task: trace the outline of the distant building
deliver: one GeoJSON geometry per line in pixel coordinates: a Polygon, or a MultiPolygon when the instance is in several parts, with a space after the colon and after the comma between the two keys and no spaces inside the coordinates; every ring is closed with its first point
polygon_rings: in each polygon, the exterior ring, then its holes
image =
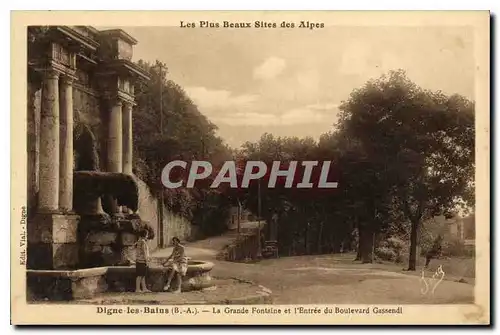
{"type": "Polygon", "coordinates": [[[475,216],[474,214],[462,219],[463,227],[463,238],[466,245],[475,245],[475,237],[476,239],[475,232],[475,216]]]}
{"type": "Polygon", "coordinates": [[[450,238],[457,239],[461,241],[466,245],[472,246],[475,245],[475,216],[474,214],[464,218],[456,216],[452,218],[447,219],[443,216],[438,216],[434,218],[434,221],[443,228],[442,233],[450,238]]]}

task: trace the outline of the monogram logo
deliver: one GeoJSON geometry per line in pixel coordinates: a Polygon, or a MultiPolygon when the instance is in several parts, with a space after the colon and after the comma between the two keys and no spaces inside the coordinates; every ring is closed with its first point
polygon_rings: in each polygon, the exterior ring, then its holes
{"type": "Polygon", "coordinates": [[[421,293],[424,295],[428,294],[430,292],[431,295],[433,295],[436,289],[444,278],[445,274],[445,273],[442,268],[441,264],[436,271],[432,276],[431,278],[426,280],[425,275],[425,269],[426,268],[422,269],[420,281],[423,285],[421,289],[421,293]]]}

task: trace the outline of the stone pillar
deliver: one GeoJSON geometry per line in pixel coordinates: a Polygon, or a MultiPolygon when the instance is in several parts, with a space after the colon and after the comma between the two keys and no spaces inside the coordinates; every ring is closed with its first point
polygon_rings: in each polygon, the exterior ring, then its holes
{"type": "MultiPolygon", "coordinates": [[[[107,149],[107,168],[109,172],[122,172],[123,168],[123,154],[122,150],[123,142],[122,115],[122,104],[121,100],[117,99],[111,102],[111,108],[109,117],[107,149]]],[[[116,199],[112,199],[112,206],[111,211],[114,213],[121,213],[121,208],[116,204],[116,199]]]]}
{"type": "Polygon", "coordinates": [[[60,175],[59,198],[59,208],[66,212],[72,211],[73,207],[73,171],[74,167],[73,156],[73,97],[72,78],[67,77],[63,77],[61,82],[60,91],[60,175]]]}
{"type": "Polygon", "coordinates": [[[53,70],[48,70],[44,75],[42,89],[41,116],[40,120],[39,169],[39,188],[38,207],[39,211],[56,212],[59,208],[59,146],[60,142],[59,121],[59,89],[58,85],[59,79],[59,73],[53,70]]]}
{"type": "Polygon", "coordinates": [[[123,107],[123,172],[132,176],[133,145],[132,136],[132,109],[133,107],[131,103],[125,103],[123,107]]]}
{"type": "Polygon", "coordinates": [[[113,102],[111,107],[109,119],[109,128],[107,146],[107,166],[109,172],[122,172],[123,167],[122,160],[122,147],[123,143],[122,134],[122,102],[118,99],[113,102]]]}
{"type": "Polygon", "coordinates": [[[77,215],[67,215],[48,213],[37,213],[27,227],[28,232],[27,259],[27,267],[31,269],[71,269],[77,266],[79,259],[78,251],[79,249],[77,233],[79,218],[77,215]]]}
{"type": "Polygon", "coordinates": [[[72,146],[72,103],[71,86],[63,82],[60,93],[59,88],[59,73],[53,70],[44,72],[40,118],[39,165],[39,186],[38,209],[37,213],[28,223],[27,228],[28,232],[27,267],[33,269],[68,269],[75,268],[78,263],[77,231],[79,216],[59,213],[61,208],[71,209],[72,196],[66,194],[67,189],[72,190],[73,151],[72,146]],[[60,102],[63,116],[60,118],[60,102]],[[60,129],[60,120],[63,124],[63,130],[60,129]],[[60,190],[62,203],[60,207],[60,190]],[[68,145],[71,149],[67,153],[68,145]],[[63,202],[69,197],[69,201],[63,202]]]}
{"type": "Polygon", "coordinates": [[[27,113],[27,147],[28,155],[27,178],[27,186],[28,212],[36,210],[37,194],[39,190],[38,186],[39,166],[39,136],[40,114],[39,106],[37,109],[36,97],[41,87],[41,83],[34,80],[28,82],[27,113]]]}

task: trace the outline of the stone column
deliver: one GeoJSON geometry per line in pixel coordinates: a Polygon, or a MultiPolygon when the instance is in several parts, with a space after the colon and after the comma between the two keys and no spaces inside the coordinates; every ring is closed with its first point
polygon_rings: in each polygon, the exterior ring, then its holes
{"type": "Polygon", "coordinates": [[[74,167],[73,156],[73,97],[72,78],[68,77],[63,77],[61,81],[60,92],[60,171],[59,206],[60,209],[66,212],[72,211],[73,207],[73,171],[74,167]]]}
{"type": "MultiPolygon", "coordinates": [[[[121,100],[117,99],[111,102],[111,108],[109,118],[109,123],[107,147],[107,167],[109,172],[122,172],[123,166],[123,157],[122,148],[123,144],[122,113],[122,104],[121,100]]],[[[112,199],[112,206],[111,211],[114,213],[121,213],[121,208],[117,204],[116,199],[112,199]]]]}
{"type": "Polygon", "coordinates": [[[122,134],[122,102],[118,99],[113,102],[111,108],[109,122],[109,127],[107,147],[107,155],[108,161],[107,163],[109,172],[122,172],[123,167],[122,160],[122,147],[123,143],[122,134]]]}
{"type": "Polygon", "coordinates": [[[41,83],[34,80],[28,80],[27,115],[27,134],[28,132],[27,140],[28,158],[27,175],[28,183],[27,187],[28,211],[35,210],[36,208],[36,198],[38,191],[39,161],[39,135],[40,113],[39,106],[37,109],[36,98],[37,94],[41,88],[41,83]]]}
{"type": "Polygon", "coordinates": [[[39,193],[38,212],[28,223],[27,228],[28,232],[27,267],[33,269],[67,269],[77,267],[79,258],[77,236],[79,216],[67,213],[62,214],[61,209],[69,211],[72,207],[73,150],[72,149],[73,111],[71,85],[65,80],[59,89],[59,74],[55,71],[45,71],[43,80],[40,125],[39,164],[39,193]]]}
{"type": "Polygon", "coordinates": [[[123,172],[132,176],[133,145],[132,138],[132,109],[133,107],[131,103],[125,103],[123,107],[123,172]]]}
{"type": "Polygon", "coordinates": [[[42,89],[41,116],[40,120],[39,169],[39,201],[38,205],[39,211],[57,211],[59,208],[59,148],[60,141],[59,122],[59,89],[58,85],[59,77],[59,73],[53,70],[48,70],[44,75],[42,89]]]}

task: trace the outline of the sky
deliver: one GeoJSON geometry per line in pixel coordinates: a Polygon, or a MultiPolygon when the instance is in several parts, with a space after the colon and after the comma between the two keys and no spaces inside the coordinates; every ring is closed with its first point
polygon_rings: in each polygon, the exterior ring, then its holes
{"type": "Polygon", "coordinates": [[[449,94],[458,93],[474,99],[474,51],[473,30],[469,27],[441,27],[341,26],[314,30],[302,29],[190,29],[175,27],[120,27],[139,41],[134,48],[134,60],[142,59],[153,62],[157,59],[167,63],[169,78],[182,86],[204,115],[219,128],[218,133],[229,145],[236,147],[247,141],[257,141],[265,131],[279,136],[318,137],[331,129],[339,113],[338,107],[349,95],[352,90],[361,86],[368,80],[399,68],[405,69],[410,79],[425,88],[442,91],[449,94]]]}

